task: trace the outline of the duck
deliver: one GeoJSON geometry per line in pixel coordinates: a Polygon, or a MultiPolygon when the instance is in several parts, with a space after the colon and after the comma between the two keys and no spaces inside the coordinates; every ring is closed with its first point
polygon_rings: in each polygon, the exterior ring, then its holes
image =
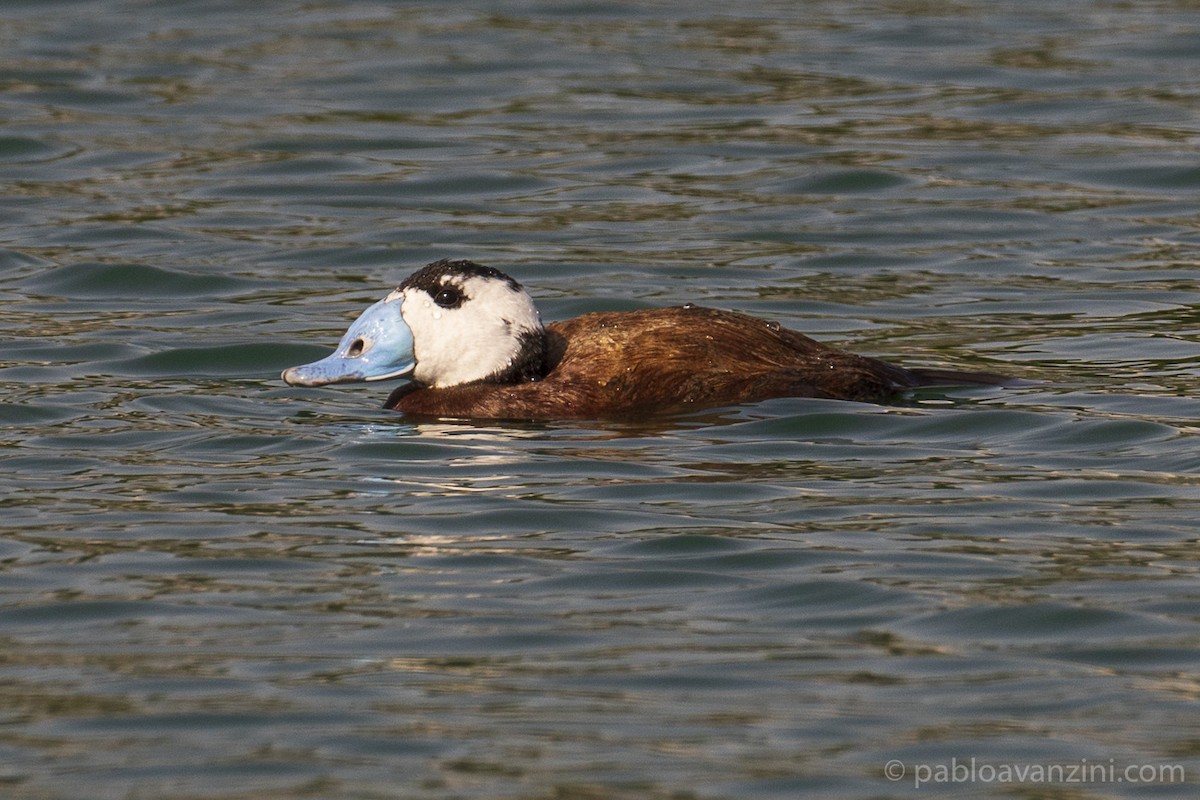
{"type": "Polygon", "coordinates": [[[883,404],[915,388],[933,386],[987,386],[1007,383],[1005,376],[985,372],[903,367],[829,346],[767,319],[692,304],[618,312],[596,312],[544,325],[533,299],[519,282],[502,271],[467,260],[441,259],[416,271],[352,322],[332,354],[315,362],[285,369],[280,377],[289,385],[303,387],[407,378],[385,401],[384,408],[421,418],[514,420],[595,419],[680,413],[698,409],[748,404],[781,397],[823,398],[883,404]]]}

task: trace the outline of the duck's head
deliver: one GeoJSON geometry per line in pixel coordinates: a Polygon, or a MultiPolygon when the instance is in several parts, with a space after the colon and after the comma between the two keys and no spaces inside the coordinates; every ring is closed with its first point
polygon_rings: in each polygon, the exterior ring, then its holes
{"type": "Polygon", "coordinates": [[[440,388],[482,381],[508,383],[541,377],[545,345],[543,327],[533,301],[518,282],[500,271],[468,261],[441,260],[423,268],[406,279],[398,288],[368,308],[347,330],[334,353],[322,360],[284,370],[281,378],[290,385],[311,386],[407,377],[423,385],[440,388]]]}

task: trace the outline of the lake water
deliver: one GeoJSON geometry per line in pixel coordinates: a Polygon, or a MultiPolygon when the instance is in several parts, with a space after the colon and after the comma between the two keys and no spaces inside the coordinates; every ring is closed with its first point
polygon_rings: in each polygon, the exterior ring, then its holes
{"type": "Polygon", "coordinates": [[[1195,797],[1200,780],[1200,204],[1200,19],[1195,2],[853,2],[310,2],[5,0],[0,18],[0,706],[0,796],[29,799],[496,798],[1195,797]],[[694,302],[761,315],[841,346],[906,364],[996,370],[1032,381],[1016,388],[921,393],[889,407],[794,398],[639,423],[431,424],[379,410],[389,385],[289,389],[278,371],[328,353],[349,320],[419,266],[442,257],[470,258],[508,271],[529,287],[546,317],[694,302]]]}

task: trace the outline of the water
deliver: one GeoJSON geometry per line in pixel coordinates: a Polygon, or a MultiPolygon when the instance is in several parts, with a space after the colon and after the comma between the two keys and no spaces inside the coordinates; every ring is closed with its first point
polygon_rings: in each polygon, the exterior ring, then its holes
{"type": "Polygon", "coordinates": [[[0,12],[0,318],[6,345],[0,373],[0,790],[9,798],[776,798],[869,796],[1192,797],[1200,779],[1197,394],[1200,117],[1200,20],[1189,2],[737,3],[46,2],[10,0],[0,12]],[[892,407],[793,399],[640,423],[486,425],[418,423],[378,409],[388,387],[284,388],[277,372],[328,352],[349,320],[417,267],[441,257],[468,257],[509,271],[531,288],[548,320],[590,311],[693,302],[741,310],[901,364],[993,369],[1041,382],[1018,388],[923,393],[892,407]]]}

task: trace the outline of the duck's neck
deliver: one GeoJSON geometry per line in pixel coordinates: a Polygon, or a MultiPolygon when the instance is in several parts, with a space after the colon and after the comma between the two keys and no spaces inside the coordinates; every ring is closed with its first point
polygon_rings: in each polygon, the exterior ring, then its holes
{"type": "Polygon", "coordinates": [[[544,329],[539,328],[535,330],[527,330],[517,334],[518,345],[514,355],[496,368],[482,377],[445,385],[432,385],[414,376],[410,376],[410,382],[396,389],[388,400],[389,404],[411,391],[428,388],[436,389],[448,389],[460,386],[485,384],[504,385],[540,380],[549,372],[547,335],[544,329]]]}
{"type": "Polygon", "coordinates": [[[545,376],[547,369],[546,359],[547,349],[546,333],[542,328],[535,330],[527,330],[517,334],[520,344],[516,355],[495,371],[475,383],[509,384],[526,382],[538,380],[545,376]]]}

